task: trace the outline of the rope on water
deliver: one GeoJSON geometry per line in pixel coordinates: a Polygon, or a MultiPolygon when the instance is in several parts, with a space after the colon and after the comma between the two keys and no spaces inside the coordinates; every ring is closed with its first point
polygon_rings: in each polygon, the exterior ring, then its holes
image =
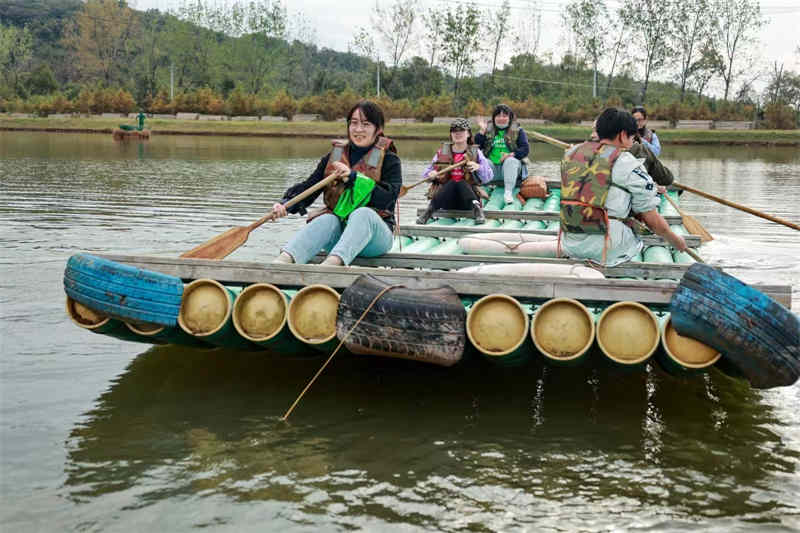
{"type": "Polygon", "coordinates": [[[404,287],[403,285],[391,285],[381,290],[375,297],[359,318],[346,334],[340,341],[336,348],[302,391],[281,419],[281,421],[286,421],[305,394],[324,370],[333,358],[350,335],[374,305],[384,294],[393,289],[404,287]]]}

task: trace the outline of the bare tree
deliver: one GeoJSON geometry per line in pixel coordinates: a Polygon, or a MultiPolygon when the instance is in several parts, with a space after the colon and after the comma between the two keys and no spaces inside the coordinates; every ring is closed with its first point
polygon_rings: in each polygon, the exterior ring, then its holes
{"type": "Polygon", "coordinates": [[[625,25],[620,19],[616,25],[618,29],[613,39],[611,46],[613,53],[612,59],[607,78],[607,82],[605,92],[605,97],[608,97],[615,70],[618,62],[625,58],[625,50],[622,45],[626,43],[625,38],[627,34],[625,25]]]}
{"type": "Polygon", "coordinates": [[[712,7],[716,37],[722,62],[720,73],[724,83],[724,99],[727,100],[733,81],[746,72],[746,68],[735,68],[735,64],[742,60],[741,55],[747,50],[747,46],[756,42],[756,32],[764,24],[758,0],[714,0],[712,7]]]}
{"type": "Polygon", "coordinates": [[[371,22],[375,31],[380,38],[388,53],[387,57],[391,60],[391,66],[395,68],[400,65],[405,54],[409,47],[409,43],[413,41],[416,24],[417,0],[395,0],[393,4],[384,8],[377,1],[371,16],[371,22]]]}
{"type": "Polygon", "coordinates": [[[423,16],[424,33],[423,44],[424,50],[429,57],[429,67],[434,68],[436,64],[437,54],[441,52],[444,43],[445,17],[445,11],[440,9],[430,8],[423,16]]]}
{"type": "Polygon", "coordinates": [[[709,0],[684,0],[670,4],[673,10],[671,15],[673,47],[676,53],[675,60],[678,71],[678,77],[681,87],[680,101],[684,100],[688,80],[692,72],[692,68],[700,55],[701,44],[708,41],[712,27],[709,15],[709,0]]]}
{"type": "Polygon", "coordinates": [[[464,7],[460,5],[453,8],[448,8],[444,18],[445,24],[443,44],[443,61],[450,69],[455,79],[454,94],[458,98],[459,83],[464,74],[472,70],[476,57],[480,53],[479,28],[481,14],[479,10],[471,6],[464,7]]]}
{"type": "Polygon", "coordinates": [[[586,56],[592,63],[594,72],[593,81],[593,97],[597,97],[597,82],[598,64],[607,46],[607,33],[597,30],[604,25],[608,18],[608,11],[603,0],[573,0],[566,6],[565,17],[565,23],[575,36],[578,51],[586,56]]]}
{"type": "Polygon", "coordinates": [[[486,13],[486,19],[490,21],[486,29],[488,41],[493,45],[487,50],[490,54],[491,64],[492,62],[491,76],[492,84],[494,84],[494,78],[497,64],[497,60],[503,38],[508,34],[508,23],[510,16],[510,6],[508,0],[504,0],[502,5],[497,9],[488,9],[486,13]]]}
{"type": "Polygon", "coordinates": [[[541,10],[537,0],[528,0],[529,9],[524,10],[525,15],[517,17],[515,17],[516,24],[513,32],[515,40],[515,51],[520,55],[524,56],[526,61],[535,60],[537,55],[541,37],[541,10]]]}
{"type": "Polygon", "coordinates": [[[644,82],[641,95],[642,102],[646,101],[646,95],[650,77],[664,65],[670,53],[670,4],[675,0],[638,0],[629,4],[624,4],[619,11],[620,18],[629,29],[635,39],[633,44],[639,48],[643,53],[641,64],[644,70],[644,82]]]}

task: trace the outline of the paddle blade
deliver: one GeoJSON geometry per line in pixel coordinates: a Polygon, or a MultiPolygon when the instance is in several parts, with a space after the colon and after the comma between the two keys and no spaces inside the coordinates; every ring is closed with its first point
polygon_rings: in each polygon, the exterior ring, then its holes
{"type": "Polygon", "coordinates": [[[682,214],[682,222],[687,231],[691,234],[699,236],[702,242],[708,242],[713,240],[713,236],[703,227],[701,223],[691,216],[686,214],[682,214]]]}
{"type": "Polygon", "coordinates": [[[182,258],[212,259],[217,260],[224,258],[240,247],[247,241],[251,228],[239,226],[231,229],[221,234],[180,256],[182,258]]]}

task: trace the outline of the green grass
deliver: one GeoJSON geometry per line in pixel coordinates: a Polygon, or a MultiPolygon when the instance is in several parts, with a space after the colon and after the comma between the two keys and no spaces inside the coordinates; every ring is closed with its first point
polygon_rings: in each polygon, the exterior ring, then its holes
{"type": "MultiPolygon", "coordinates": [[[[345,128],[343,122],[259,122],[166,120],[148,119],[145,125],[155,134],[176,134],[241,135],[264,136],[300,136],[345,137],[345,128]]],[[[777,144],[800,145],[800,130],[659,130],[658,134],[662,141],[679,144],[777,144]]],[[[51,130],[85,132],[109,132],[120,124],[135,124],[133,119],[105,118],[69,118],[61,119],[39,118],[12,118],[0,115],[0,129],[12,130],[17,129],[51,130]]],[[[388,125],[386,132],[390,137],[401,139],[439,140],[448,137],[448,124],[419,123],[415,124],[388,125]]],[[[534,128],[526,127],[555,138],[572,143],[585,140],[589,133],[588,128],[570,125],[542,125],[534,128]]]]}

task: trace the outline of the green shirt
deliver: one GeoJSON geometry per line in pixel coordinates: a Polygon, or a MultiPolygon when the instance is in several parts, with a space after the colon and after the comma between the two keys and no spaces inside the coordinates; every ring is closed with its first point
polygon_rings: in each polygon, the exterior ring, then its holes
{"type": "Polygon", "coordinates": [[[488,157],[492,163],[498,165],[501,163],[501,159],[504,154],[511,153],[506,143],[504,138],[506,130],[498,130],[493,141],[493,145],[488,157]]]}

